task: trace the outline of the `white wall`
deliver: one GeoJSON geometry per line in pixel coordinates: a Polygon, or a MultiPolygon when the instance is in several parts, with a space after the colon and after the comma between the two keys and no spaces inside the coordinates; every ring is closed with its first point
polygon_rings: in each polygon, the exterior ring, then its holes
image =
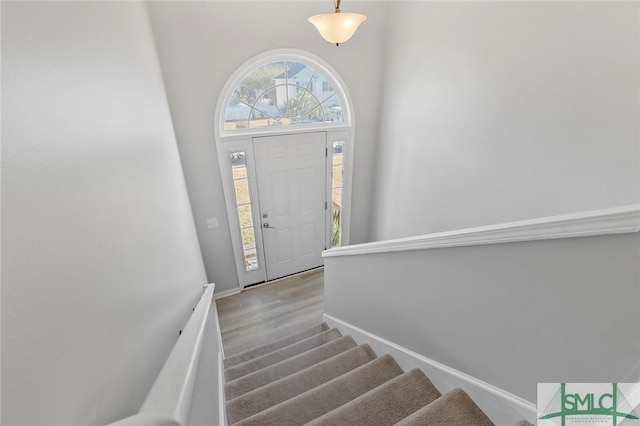
{"type": "Polygon", "coordinates": [[[640,199],[640,2],[394,2],[388,27],[389,34],[382,106],[376,197],[371,228],[372,241],[637,203],[640,199]]]}
{"type": "Polygon", "coordinates": [[[222,361],[222,349],[217,306],[214,300],[211,304],[205,328],[196,380],[191,402],[191,408],[188,420],[188,426],[213,426],[223,413],[220,413],[219,401],[225,397],[219,394],[224,380],[219,370],[219,365],[222,361]]]}
{"type": "Polygon", "coordinates": [[[306,21],[310,15],[331,11],[331,4],[324,1],[296,2],[281,1],[250,2],[217,1],[213,2],[149,2],[149,7],[152,25],[160,59],[199,238],[209,280],[216,282],[216,292],[237,288],[238,283],[235,268],[214,139],[215,108],[223,86],[234,71],[247,60],[265,51],[280,48],[291,48],[305,50],[326,60],[341,76],[353,98],[356,124],[351,238],[354,243],[368,241],[368,224],[374,172],[375,144],[384,48],[385,27],[388,4],[379,2],[355,2],[342,9],[364,13],[369,17],[351,40],[337,48],[321,39],[314,27],[306,21]],[[207,217],[219,217],[220,228],[208,229],[206,223],[207,217]]]}
{"type": "Polygon", "coordinates": [[[640,311],[637,306],[640,295],[639,279],[640,233],[448,248],[325,258],[325,313],[535,403],[537,383],[573,382],[638,382],[640,378],[640,311]]]}
{"type": "Polygon", "coordinates": [[[188,318],[206,280],[145,4],[122,2],[2,2],[2,253],[2,425],[100,425],[135,413],[188,318]]]}

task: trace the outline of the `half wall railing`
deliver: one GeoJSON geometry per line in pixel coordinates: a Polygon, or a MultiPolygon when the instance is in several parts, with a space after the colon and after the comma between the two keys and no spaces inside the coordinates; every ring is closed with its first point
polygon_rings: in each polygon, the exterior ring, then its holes
{"type": "Polygon", "coordinates": [[[199,367],[201,354],[205,336],[205,330],[213,298],[215,284],[207,284],[202,296],[144,401],[138,413],[109,425],[110,426],[187,426],[199,367]]]}
{"type": "Polygon", "coordinates": [[[481,245],[567,238],[630,233],[640,231],[640,204],[636,204],[605,209],[518,221],[451,231],[415,236],[333,248],[322,253],[324,258],[333,257],[418,250],[437,248],[481,245]]]}
{"type": "Polygon", "coordinates": [[[639,382],[640,326],[640,204],[604,209],[334,248],[324,252],[324,320],[361,343],[369,343],[376,353],[391,353],[405,369],[421,368],[442,392],[462,386],[496,424],[512,425],[523,419],[536,422],[536,384],[544,382],[639,382]]]}

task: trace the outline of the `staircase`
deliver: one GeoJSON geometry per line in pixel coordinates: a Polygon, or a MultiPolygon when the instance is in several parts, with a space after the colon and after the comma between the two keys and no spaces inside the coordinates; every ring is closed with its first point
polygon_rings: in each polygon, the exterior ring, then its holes
{"type": "Polygon", "coordinates": [[[419,368],[404,372],[390,355],[377,356],[367,344],[358,346],[350,336],[345,336],[323,323],[288,337],[225,359],[225,380],[226,412],[229,425],[367,425],[387,425],[488,426],[493,424],[463,390],[459,388],[442,395],[419,368]]]}

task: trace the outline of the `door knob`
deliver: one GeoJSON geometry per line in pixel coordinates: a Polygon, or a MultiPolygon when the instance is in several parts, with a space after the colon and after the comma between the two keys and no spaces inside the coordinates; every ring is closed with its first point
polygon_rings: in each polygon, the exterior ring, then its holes
{"type": "Polygon", "coordinates": [[[276,229],[268,224],[270,223],[264,223],[263,226],[263,228],[268,229],[276,229]]]}

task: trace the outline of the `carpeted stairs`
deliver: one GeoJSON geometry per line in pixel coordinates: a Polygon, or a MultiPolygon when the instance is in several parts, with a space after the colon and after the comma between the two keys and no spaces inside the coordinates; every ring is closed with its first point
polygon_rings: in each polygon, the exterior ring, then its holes
{"type": "Polygon", "coordinates": [[[226,412],[229,425],[364,425],[387,425],[488,426],[493,424],[464,391],[459,388],[442,395],[419,368],[404,372],[390,355],[377,356],[368,345],[357,345],[350,336],[343,336],[323,323],[305,331],[225,359],[225,376],[226,412]]]}

